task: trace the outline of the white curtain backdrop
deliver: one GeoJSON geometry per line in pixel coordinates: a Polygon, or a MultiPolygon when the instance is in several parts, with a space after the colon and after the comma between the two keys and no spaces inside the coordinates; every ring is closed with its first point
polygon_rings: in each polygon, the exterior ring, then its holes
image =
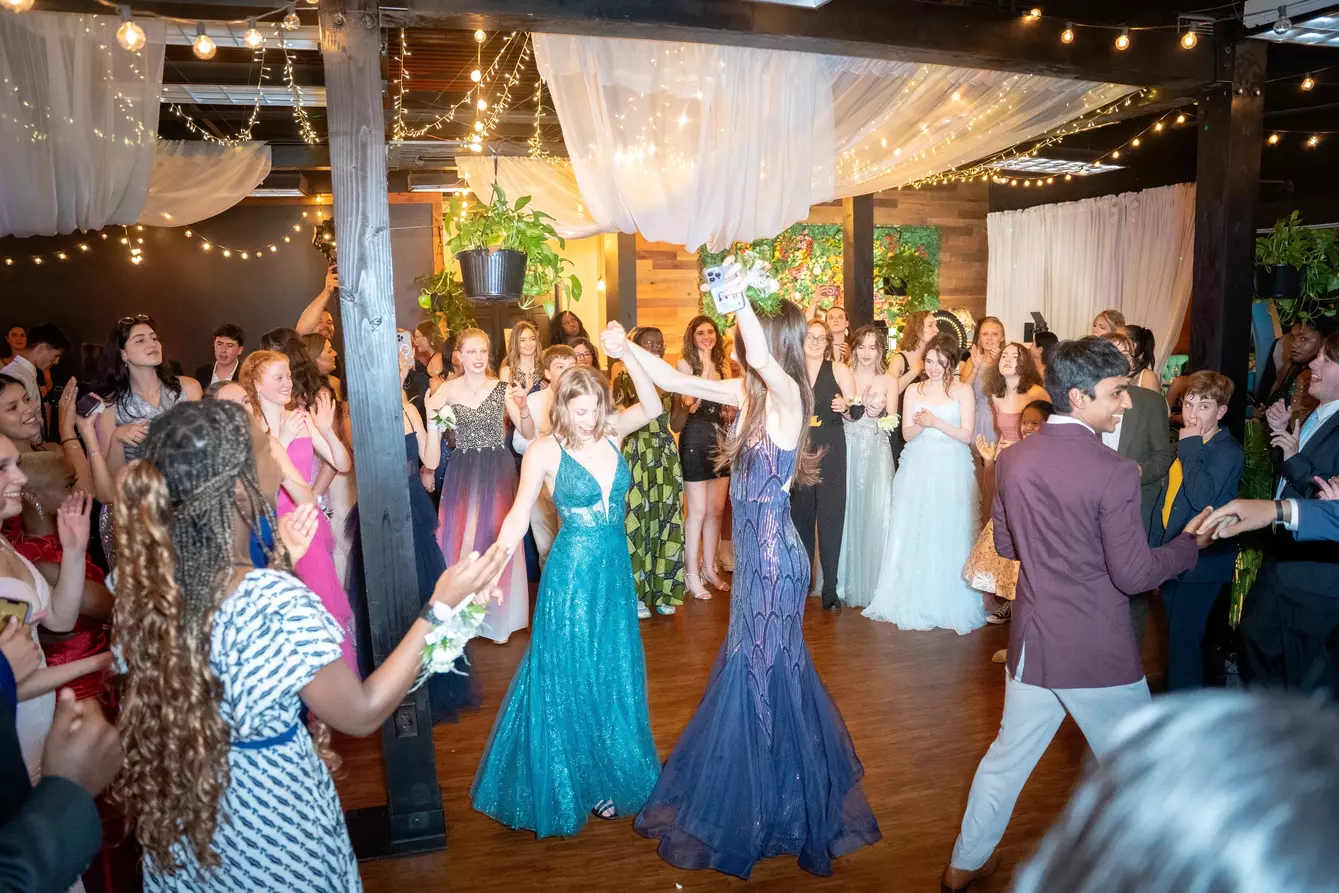
{"type": "Polygon", "coordinates": [[[1001,319],[1011,338],[1019,339],[1032,311],[1041,312],[1060,339],[1087,336],[1094,317],[1104,309],[1120,310],[1128,322],[1150,328],[1156,340],[1158,371],[1169,355],[1188,311],[1192,281],[1195,205],[1195,184],[1178,184],[1146,191],[988,214],[988,256],[987,313],[1001,319]]]}
{"type": "Polygon", "coordinates": [[[195,141],[159,141],[155,149],[153,170],[146,200],[138,219],[141,224],[159,226],[186,226],[221,213],[242,200],[265,179],[271,169],[271,149],[263,143],[252,142],[231,146],[195,141]]]}
{"type": "Polygon", "coordinates": [[[565,238],[583,238],[604,231],[616,231],[616,227],[602,228],[587,211],[570,160],[557,158],[503,157],[494,158],[475,155],[462,155],[455,158],[457,169],[479,201],[489,205],[492,199],[492,184],[496,181],[512,204],[519,196],[532,196],[531,207],[553,216],[555,229],[565,238]]]}
{"type": "Polygon", "coordinates": [[[703,44],[534,34],[538,68],[553,97],[583,202],[593,221],[606,230],[640,231],[649,239],[720,249],[735,241],[771,236],[808,215],[811,204],[894,187],[987,155],[1046,132],[1131,91],[1124,86],[934,66],[703,44]]]}
{"type": "Polygon", "coordinates": [[[120,22],[115,16],[69,15],[29,11],[22,14],[0,13],[0,213],[0,235],[50,235],[99,229],[109,224],[133,224],[139,218],[153,169],[164,54],[164,23],[142,20],[149,43],[136,55],[122,49],[114,36],[120,22]]]}

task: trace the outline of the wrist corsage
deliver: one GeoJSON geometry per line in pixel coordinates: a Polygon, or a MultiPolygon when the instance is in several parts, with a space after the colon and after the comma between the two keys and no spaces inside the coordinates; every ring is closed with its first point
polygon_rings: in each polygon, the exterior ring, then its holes
{"type": "Polygon", "coordinates": [[[428,421],[431,427],[441,431],[448,431],[456,429],[456,419],[453,411],[449,405],[443,405],[442,407],[430,410],[428,421]]]}
{"type": "Polygon", "coordinates": [[[422,661],[422,676],[438,673],[459,672],[454,665],[464,653],[466,643],[477,634],[482,625],[486,612],[485,604],[476,597],[469,597],[454,608],[438,602],[431,603],[431,610],[424,612],[433,626],[426,635],[422,661]]]}
{"type": "Polygon", "coordinates": [[[900,422],[900,416],[896,413],[888,413],[878,419],[876,424],[879,430],[886,432],[892,432],[896,430],[900,422]]]}

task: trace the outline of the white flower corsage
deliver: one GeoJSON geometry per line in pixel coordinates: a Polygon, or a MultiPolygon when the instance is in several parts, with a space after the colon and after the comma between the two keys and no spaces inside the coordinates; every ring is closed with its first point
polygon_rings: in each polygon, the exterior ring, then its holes
{"type": "Polygon", "coordinates": [[[485,605],[474,596],[462,601],[455,609],[441,603],[434,603],[432,613],[432,627],[427,634],[422,663],[424,675],[449,672],[460,672],[453,666],[463,654],[467,642],[476,635],[481,627],[486,613],[485,605]]]}
{"type": "Polygon", "coordinates": [[[456,427],[456,419],[453,411],[449,405],[444,405],[436,409],[429,410],[429,425],[439,430],[446,431],[454,430],[456,427]]]}
{"type": "Polygon", "coordinates": [[[879,430],[886,432],[892,432],[897,430],[900,420],[899,414],[895,413],[890,413],[879,418],[876,423],[879,430]]]}

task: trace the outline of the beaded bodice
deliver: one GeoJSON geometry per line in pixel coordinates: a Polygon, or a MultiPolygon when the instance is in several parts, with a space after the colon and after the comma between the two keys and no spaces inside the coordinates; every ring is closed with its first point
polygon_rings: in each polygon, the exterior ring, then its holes
{"type": "Polygon", "coordinates": [[[505,430],[504,425],[507,385],[499,380],[479,407],[472,408],[463,404],[451,404],[456,420],[456,450],[463,451],[502,448],[505,442],[505,430]]]}

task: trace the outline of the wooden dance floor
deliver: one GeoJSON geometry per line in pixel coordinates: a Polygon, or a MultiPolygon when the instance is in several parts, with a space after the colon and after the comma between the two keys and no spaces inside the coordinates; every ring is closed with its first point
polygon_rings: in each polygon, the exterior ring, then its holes
{"type": "MultiPolygon", "coordinates": [[[[963,638],[947,631],[906,632],[866,619],[850,608],[838,616],[824,614],[817,598],[809,599],[804,629],[817,669],[844,716],[866,774],[862,786],[884,833],[881,842],[836,861],[832,878],[817,878],[799,869],[793,856],[759,862],[748,885],[758,891],[840,890],[921,893],[938,890],[938,875],[949,856],[974,769],[998,729],[1003,697],[1003,668],[990,662],[991,653],[1007,644],[1007,627],[987,627],[963,638]]],[[[460,723],[435,728],[437,765],[449,830],[447,852],[362,864],[362,876],[368,893],[424,893],[486,889],[529,891],[701,891],[739,889],[745,882],[713,872],[677,870],[658,858],[655,842],[635,835],[630,818],[605,823],[593,818],[576,838],[537,840],[531,832],[510,830],[472,809],[467,794],[501,700],[530,636],[518,632],[504,647],[482,643],[474,655],[486,702],[481,709],[467,712],[460,723]]],[[[651,721],[662,760],[668,753],[697,706],[727,625],[728,600],[688,603],[675,615],[640,622],[649,672],[651,721]]],[[[1071,720],[1067,721],[1023,792],[1002,846],[1001,872],[974,890],[1005,891],[1012,871],[1033,847],[1067,800],[1087,749],[1071,720]]],[[[361,740],[337,739],[347,770],[338,785],[345,809],[384,803],[379,736],[361,740]]]]}

